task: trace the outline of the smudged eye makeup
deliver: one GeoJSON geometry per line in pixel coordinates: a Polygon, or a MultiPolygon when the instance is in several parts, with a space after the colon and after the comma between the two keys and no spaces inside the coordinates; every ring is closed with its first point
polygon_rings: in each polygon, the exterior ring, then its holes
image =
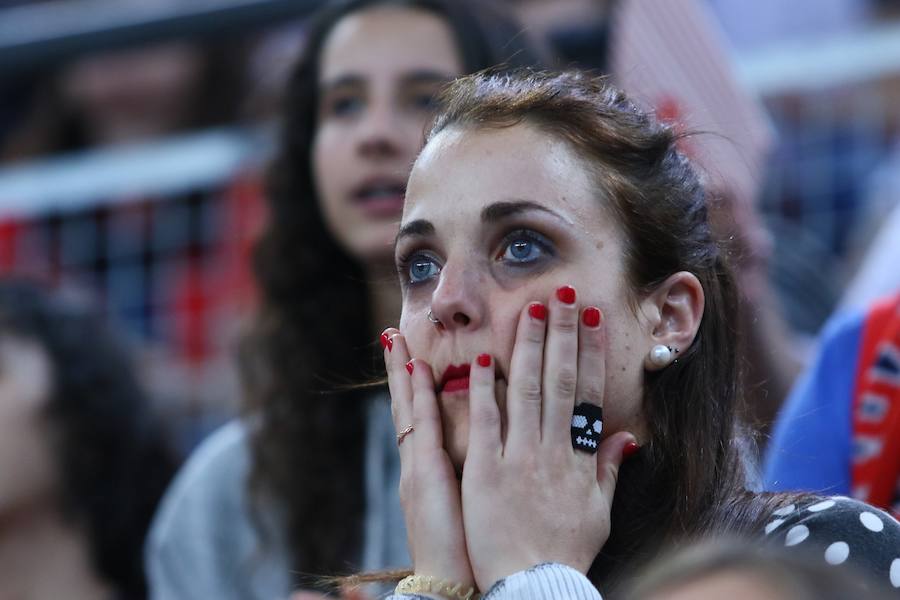
{"type": "MultiPolygon", "coordinates": [[[[535,231],[527,229],[518,229],[505,235],[498,245],[498,249],[493,255],[493,261],[515,269],[525,269],[529,267],[538,267],[557,254],[552,242],[545,236],[535,231]]],[[[442,268],[441,262],[437,256],[423,250],[416,250],[401,256],[397,260],[398,273],[405,284],[412,286],[430,281],[438,276],[442,268]]]]}
{"type": "Polygon", "coordinates": [[[502,260],[514,266],[525,266],[539,261],[555,254],[553,245],[548,238],[532,230],[521,229],[512,232],[505,236],[497,260],[502,260]]]}

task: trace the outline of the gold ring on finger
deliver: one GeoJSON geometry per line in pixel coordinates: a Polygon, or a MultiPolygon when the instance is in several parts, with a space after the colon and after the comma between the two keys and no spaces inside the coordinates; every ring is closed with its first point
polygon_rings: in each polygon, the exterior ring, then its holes
{"type": "Polygon", "coordinates": [[[414,431],[413,425],[409,425],[399,433],[397,435],[397,443],[399,447],[402,444],[406,436],[414,431]]]}

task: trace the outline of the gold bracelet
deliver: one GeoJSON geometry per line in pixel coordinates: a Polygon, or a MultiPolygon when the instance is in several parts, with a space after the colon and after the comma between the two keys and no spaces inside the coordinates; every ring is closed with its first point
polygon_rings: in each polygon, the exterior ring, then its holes
{"type": "Polygon", "coordinates": [[[410,575],[399,582],[394,593],[401,594],[432,593],[439,594],[452,599],[465,600],[481,600],[481,594],[476,592],[475,587],[470,587],[464,592],[461,584],[445,580],[439,580],[432,576],[416,575],[410,575]]]}

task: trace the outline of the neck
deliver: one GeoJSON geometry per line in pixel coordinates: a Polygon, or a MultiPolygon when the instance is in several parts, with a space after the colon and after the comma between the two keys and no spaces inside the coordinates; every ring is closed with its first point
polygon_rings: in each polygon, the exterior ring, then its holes
{"type": "Polygon", "coordinates": [[[369,282],[369,300],[372,312],[372,325],[373,329],[370,333],[374,340],[386,327],[399,327],[401,300],[401,294],[395,268],[391,262],[366,265],[366,275],[369,282]]]}
{"type": "Polygon", "coordinates": [[[4,598],[15,598],[19,600],[36,600],[46,598],[66,598],[70,600],[94,600],[112,597],[111,589],[94,570],[91,563],[87,537],[84,532],[63,520],[56,510],[48,507],[38,509],[32,508],[13,515],[0,515],[0,579],[4,592],[4,598]]]}

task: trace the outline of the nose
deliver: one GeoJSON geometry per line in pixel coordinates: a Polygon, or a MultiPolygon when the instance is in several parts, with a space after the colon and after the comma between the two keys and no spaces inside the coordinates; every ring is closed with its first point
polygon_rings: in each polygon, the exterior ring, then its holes
{"type": "Polygon", "coordinates": [[[361,125],[358,146],[358,151],[361,156],[371,159],[395,158],[402,153],[401,127],[394,109],[388,106],[373,105],[367,112],[361,125]]]}
{"type": "Polygon", "coordinates": [[[439,321],[438,328],[447,331],[476,329],[484,323],[486,315],[485,282],[483,276],[474,269],[458,268],[447,262],[441,272],[439,282],[431,297],[431,314],[439,321]]]}

